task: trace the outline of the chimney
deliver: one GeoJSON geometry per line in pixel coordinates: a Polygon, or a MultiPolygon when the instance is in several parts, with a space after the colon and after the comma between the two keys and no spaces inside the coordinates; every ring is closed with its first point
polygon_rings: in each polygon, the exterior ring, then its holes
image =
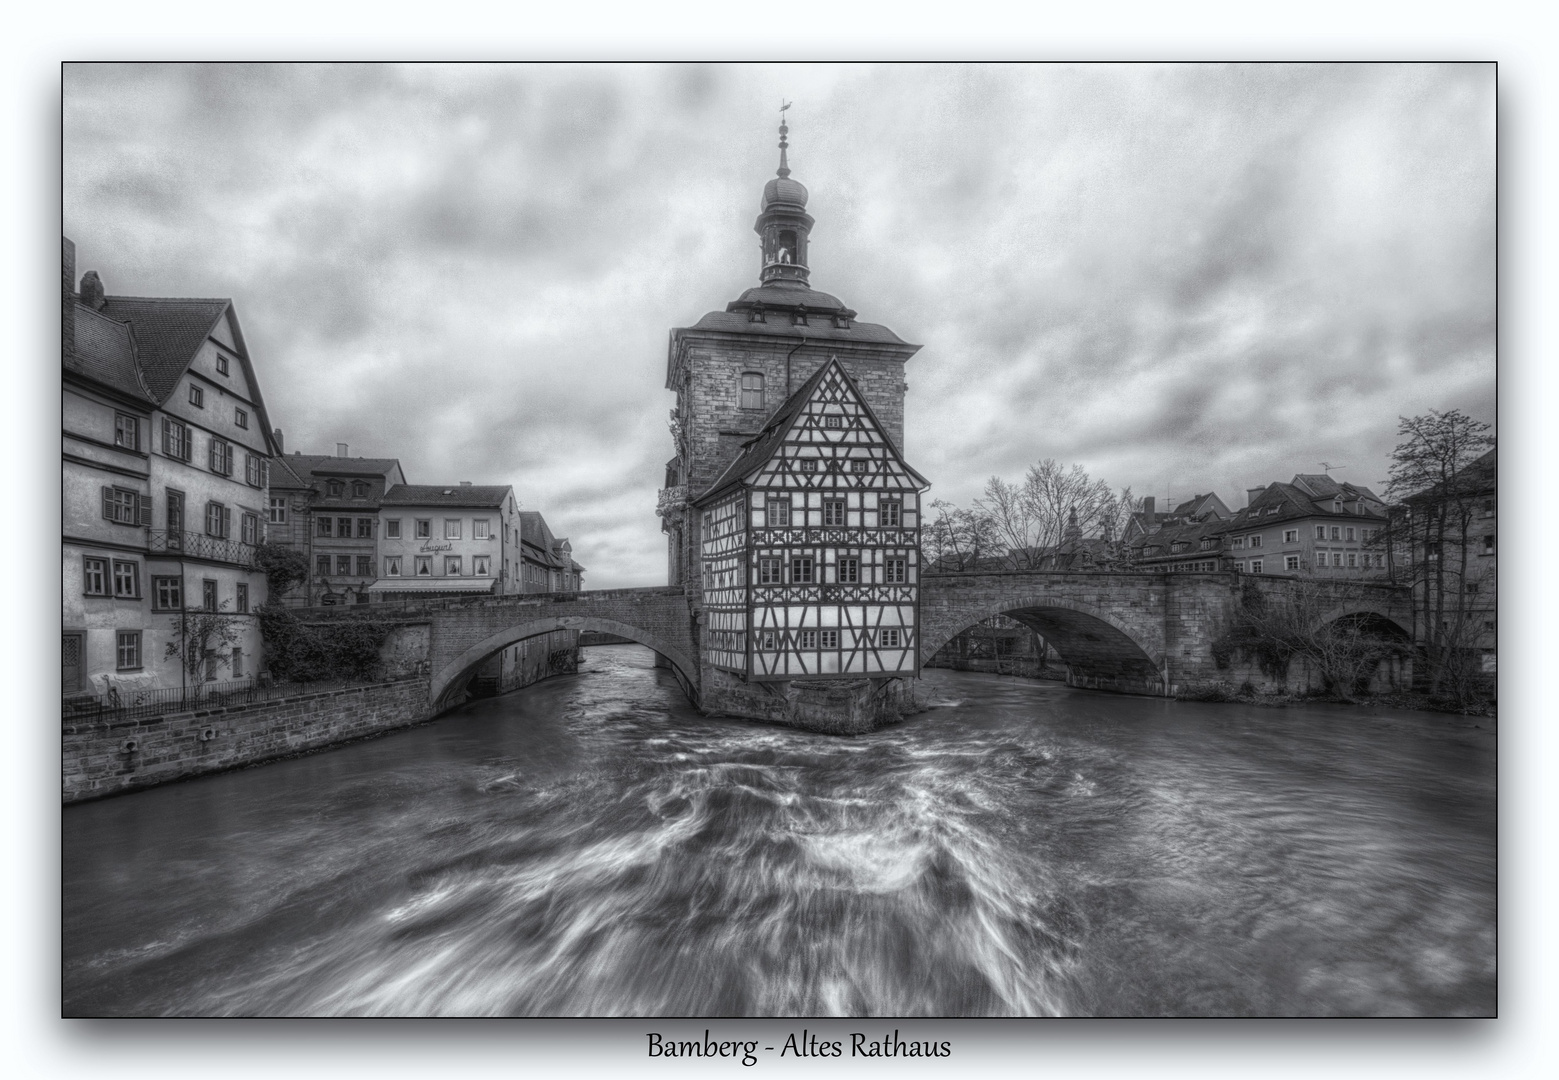
{"type": "Polygon", "coordinates": [[[348,455],[348,443],[336,443],[336,456],[339,458],[346,458],[348,455]]]}
{"type": "Polygon", "coordinates": [[[276,428],[273,432],[273,439],[275,444],[276,450],[278,454],[284,453],[284,449],[283,434],[281,428],[276,428]]]}
{"type": "Polygon", "coordinates": [[[468,481],[460,481],[459,484],[464,487],[468,487],[472,486],[472,482],[468,481]]]}
{"type": "Polygon", "coordinates": [[[62,236],[62,357],[69,358],[74,355],[74,335],[75,323],[74,310],[75,298],[74,294],[75,276],[75,244],[67,238],[62,236]]]}
{"type": "Polygon", "coordinates": [[[1266,486],[1247,488],[1247,507],[1260,495],[1266,490],[1266,486]]]}
{"type": "Polygon", "coordinates": [[[81,277],[80,288],[81,301],[95,310],[101,310],[105,303],[103,286],[97,271],[89,271],[81,277]]]}
{"type": "Polygon", "coordinates": [[[1142,511],[1146,517],[1147,523],[1152,524],[1156,506],[1156,496],[1145,496],[1142,500],[1142,511]]]}

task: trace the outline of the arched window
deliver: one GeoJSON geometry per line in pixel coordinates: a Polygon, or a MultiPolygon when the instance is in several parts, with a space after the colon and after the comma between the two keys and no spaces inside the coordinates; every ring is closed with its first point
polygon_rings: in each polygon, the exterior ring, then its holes
{"type": "Polygon", "coordinates": [[[746,372],[741,375],[741,395],[740,408],[745,409],[760,410],[764,408],[764,377],[762,373],[746,372]]]}

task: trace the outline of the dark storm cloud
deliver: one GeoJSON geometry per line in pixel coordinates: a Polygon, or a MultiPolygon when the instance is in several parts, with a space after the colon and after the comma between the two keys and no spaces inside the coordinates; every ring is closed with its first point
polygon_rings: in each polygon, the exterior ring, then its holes
{"type": "Polygon", "coordinates": [[[1237,506],[1246,487],[1340,461],[1358,483],[1382,478],[1398,415],[1455,406],[1493,419],[1493,69],[1424,65],[823,67],[68,66],[65,79],[66,229],[113,292],[233,296],[288,447],[399,456],[413,481],[506,482],[572,540],[595,585],[657,582],[664,569],[653,499],[669,449],[663,367],[668,327],[688,324],[754,283],[756,196],[775,165],[773,118],[781,94],[794,99],[791,166],[812,191],[814,284],[925,347],[908,368],[907,449],[941,496],[967,500],[991,473],[1014,476],[1039,457],[1077,461],[1119,486],[1175,497],[1215,488],[1237,506]]]}

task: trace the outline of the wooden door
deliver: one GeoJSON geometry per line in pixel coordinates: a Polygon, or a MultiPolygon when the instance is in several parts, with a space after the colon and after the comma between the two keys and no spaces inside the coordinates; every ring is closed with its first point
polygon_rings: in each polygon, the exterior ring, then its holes
{"type": "Polygon", "coordinates": [[[84,666],[84,635],[67,633],[62,635],[62,693],[74,693],[81,690],[84,666]]]}

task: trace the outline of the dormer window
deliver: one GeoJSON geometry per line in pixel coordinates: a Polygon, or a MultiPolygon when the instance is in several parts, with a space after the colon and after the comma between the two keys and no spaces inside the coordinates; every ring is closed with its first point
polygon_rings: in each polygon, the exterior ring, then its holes
{"type": "Polygon", "coordinates": [[[808,325],[807,314],[804,308],[799,308],[792,312],[792,321],[793,325],[804,326],[808,325]]]}
{"type": "Polygon", "coordinates": [[[1274,506],[1267,508],[1266,513],[1269,517],[1278,514],[1280,510],[1280,506],[1274,506]]]}
{"type": "Polygon", "coordinates": [[[764,309],[760,306],[754,306],[749,313],[749,321],[753,323],[765,323],[766,321],[764,309]]]}
{"type": "Polygon", "coordinates": [[[1342,500],[1338,499],[1333,502],[1333,513],[1343,513],[1344,505],[1342,500]]]}
{"type": "Polygon", "coordinates": [[[331,480],[327,482],[327,492],[330,497],[334,498],[342,496],[344,488],[343,482],[336,480],[331,480]]]}
{"type": "Polygon", "coordinates": [[[851,329],[851,321],[850,317],[841,313],[834,316],[834,324],[836,328],[847,329],[851,329]]]}
{"type": "Polygon", "coordinates": [[[358,499],[366,498],[368,494],[368,483],[361,481],[357,481],[353,483],[353,498],[358,499]]]}

